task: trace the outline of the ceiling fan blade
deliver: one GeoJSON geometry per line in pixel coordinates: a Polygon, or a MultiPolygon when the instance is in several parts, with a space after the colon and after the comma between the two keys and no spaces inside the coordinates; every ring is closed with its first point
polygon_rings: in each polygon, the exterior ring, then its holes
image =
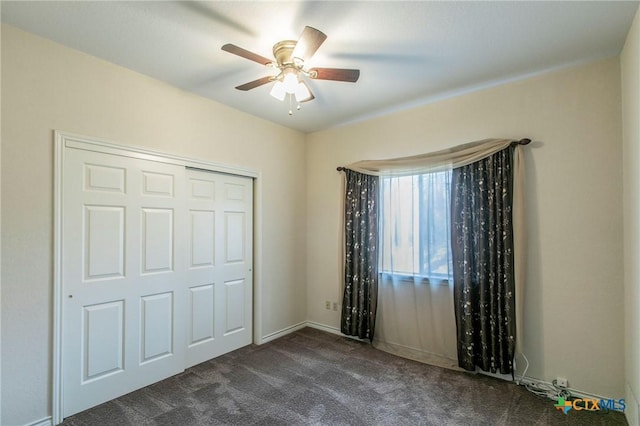
{"type": "Polygon", "coordinates": [[[239,47],[232,44],[224,44],[221,49],[225,51],[253,61],[259,63],[263,65],[267,65],[274,62],[273,60],[262,56],[239,47]]]}
{"type": "Polygon", "coordinates": [[[327,37],[324,33],[312,27],[306,26],[296,44],[291,56],[293,58],[299,58],[305,61],[312,57],[325,40],[327,37]]]}
{"type": "Polygon", "coordinates": [[[360,74],[360,70],[354,69],[323,68],[313,68],[308,71],[312,76],[312,78],[322,80],[329,80],[349,82],[356,82],[358,79],[360,74]]]}
{"type": "Polygon", "coordinates": [[[275,76],[267,76],[262,78],[261,78],[244,84],[236,87],[236,89],[244,91],[247,91],[260,86],[268,83],[275,80],[275,76]]]}

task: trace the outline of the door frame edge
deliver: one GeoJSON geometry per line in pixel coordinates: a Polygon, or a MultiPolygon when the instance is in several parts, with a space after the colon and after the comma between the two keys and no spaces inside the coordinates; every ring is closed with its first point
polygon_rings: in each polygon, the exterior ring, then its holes
{"type": "Polygon", "coordinates": [[[63,399],[62,362],[63,358],[62,349],[62,256],[62,209],[64,150],[65,139],[63,134],[54,130],[54,209],[53,214],[54,218],[53,229],[54,227],[53,252],[54,259],[53,272],[53,353],[52,361],[53,365],[52,394],[52,424],[56,425],[63,422],[63,399]]]}

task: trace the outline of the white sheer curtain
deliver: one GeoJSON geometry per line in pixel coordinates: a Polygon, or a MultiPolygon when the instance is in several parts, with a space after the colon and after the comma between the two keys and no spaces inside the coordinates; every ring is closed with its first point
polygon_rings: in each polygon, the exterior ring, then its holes
{"type": "Polygon", "coordinates": [[[380,241],[379,245],[380,271],[384,274],[404,276],[412,276],[432,282],[447,281],[451,278],[452,263],[450,247],[450,205],[451,171],[446,171],[410,176],[380,178],[381,191],[380,198],[380,241]]]}
{"type": "Polygon", "coordinates": [[[450,188],[451,172],[451,170],[410,176],[380,177],[380,231],[379,254],[381,278],[379,285],[378,311],[375,347],[420,361],[451,368],[457,368],[456,326],[454,313],[450,240],[450,188]]]}

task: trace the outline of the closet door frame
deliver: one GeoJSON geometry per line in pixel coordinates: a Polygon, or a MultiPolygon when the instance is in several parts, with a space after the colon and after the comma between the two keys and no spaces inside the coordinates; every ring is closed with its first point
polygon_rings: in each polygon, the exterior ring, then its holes
{"type": "Polygon", "coordinates": [[[63,190],[65,155],[68,149],[79,149],[102,153],[118,155],[176,165],[206,171],[236,175],[253,179],[253,310],[252,314],[253,326],[253,343],[262,344],[262,287],[262,181],[260,172],[252,169],[196,159],[138,147],[122,145],[113,142],[55,130],[54,135],[54,246],[53,250],[54,260],[53,317],[53,367],[52,390],[52,422],[55,426],[63,421],[63,347],[62,343],[63,333],[63,320],[62,246],[63,190]]]}

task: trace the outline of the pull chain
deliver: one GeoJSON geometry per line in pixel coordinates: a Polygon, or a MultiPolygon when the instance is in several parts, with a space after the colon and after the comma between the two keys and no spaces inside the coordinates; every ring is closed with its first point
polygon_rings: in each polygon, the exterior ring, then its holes
{"type": "MultiPolygon", "coordinates": [[[[291,116],[293,113],[292,106],[292,102],[293,94],[288,94],[289,100],[289,109],[288,114],[291,116]]],[[[300,103],[296,102],[297,104],[296,109],[300,111],[301,107],[300,103]]]]}

